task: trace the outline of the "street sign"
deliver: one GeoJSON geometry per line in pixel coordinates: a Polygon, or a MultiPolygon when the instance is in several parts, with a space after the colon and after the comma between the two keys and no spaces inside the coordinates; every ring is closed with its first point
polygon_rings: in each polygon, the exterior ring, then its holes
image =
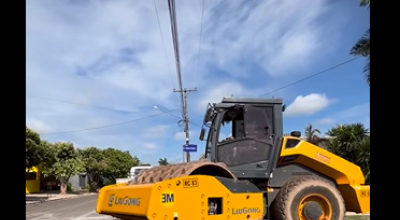
{"type": "Polygon", "coordinates": [[[197,145],[190,144],[188,145],[183,145],[183,151],[186,152],[197,152],[197,145]]]}

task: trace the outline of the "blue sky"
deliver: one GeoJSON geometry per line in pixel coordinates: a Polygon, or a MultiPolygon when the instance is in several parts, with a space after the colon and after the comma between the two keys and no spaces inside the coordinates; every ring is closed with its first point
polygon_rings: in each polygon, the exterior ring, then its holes
{"type": "MultiPolygon", "coordinates": [[[[112,147],[129,151],[143,161],[156,164],[158,158],[165,157],[174,163],[182,160],[183,129],[177,125],[177,118],[167,114],[113,126],[107,126],[168,111],[177,116],[181,116],[179,95],[172,92],[177,84],[167,2],[166,0],[156,0],[161,26],[161,37],[153,1],[105,0],[90,1],[39,0],[26,2],[26,95],[26,124],[41,134],[42,138],[51,141],[71,141],[78,147],[96,146],[101,148],[112,147]],[[84,130],[79,132],[59,133],[56,132],[84,130]],[[167,49],[164,53],[163,41],[167,49]]],[[[261,95],[352,58],[348,51],[370,25],[369,11],[359,7],[358,0],[344,1],[309,0],[303,1],[280,0],[230,1],[205,0],[203,31],[199,63],[198,57],[202,1],[196,0],[188,1],[176,0],[183,82],[186,88],[198,87],[198,91],[189,94],[189,116],[193,123],[200,125],[207,102],[219,102],[223,96],[254,97],[281,97],[288,106],[284,116],[284,131],[303,130],[308,122],[323,131],[339,123],[363,122],[369,128],[370,114],[370,93],[362,72],[365,60],[360,59],[298,84],[266,96],[261,95]]],[[[204,143],[197,140],[200,127],[191,124],[191,142],[199,145],[199,151],[192,158],[198,158],[204,148],[204,143]]]]}

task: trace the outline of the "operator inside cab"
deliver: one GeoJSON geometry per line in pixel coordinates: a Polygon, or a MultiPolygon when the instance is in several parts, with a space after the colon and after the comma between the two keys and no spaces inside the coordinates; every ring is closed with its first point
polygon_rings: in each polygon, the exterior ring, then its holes
{"type": "Polygon", "coordinates": [[[272,133],[271,126],[269,122],[268,112],[260,108],[255,108],[247,109],[245,114],[243,107],[233,107],[226,112],[223,117],[222,125],[219,131],[218,154],[220,162],[223,162],[229,166],[249,163],[264,160],[267,158],[272,144],[272,133]],[[229,132],[232,134],[226,137],[224,134],[228,133],[229,132]]]}

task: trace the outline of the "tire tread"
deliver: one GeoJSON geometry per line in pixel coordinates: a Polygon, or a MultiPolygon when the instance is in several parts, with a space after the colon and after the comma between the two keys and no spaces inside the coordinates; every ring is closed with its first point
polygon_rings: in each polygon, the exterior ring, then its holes
{"type": "MultiPolygon", "coordinates": [[[[330,182],[325,179],[315,176],[300,176],[290,180],[285,184],[282,187],[276,197],[275,200],[272,205],[271,209],[271,215],[273,216],[273,220],[287,220],[292,219],[288,216],[285,215],[288,213],[285,213],[287,202],[291,192],[296,188],[307,183],[307,182],[314,181],[318,181],[329,184],[330,185],[335,187],[336,191],[331,193],[338,194],[341,200],[340,202],[344,205],[342,206],[345,207],[344,204],[344,200],[339,190],[330,182]]],[[[343,211],[345,215],[346,210],[344,209],[343,211]]]]}

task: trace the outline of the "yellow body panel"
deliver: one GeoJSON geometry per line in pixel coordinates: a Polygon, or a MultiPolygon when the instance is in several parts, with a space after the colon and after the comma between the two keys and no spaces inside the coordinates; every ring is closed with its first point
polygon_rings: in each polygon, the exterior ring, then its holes
{"type": "Polygon", "coordinates": [[[370,212],[370,186],[362,185],[366,183],[364,176],[360,167],[328,151],[303,140],[293,137],[284,137],[283,146],[286,146],[286,142],[288,138],[301,140],[295,147],[289,148],[283,148],[281,154],[281,158],[293,156],[297,156],[296,159],[286,162],[289,163],[298,163],[333,179],[336,183],[345,201],[346,209],[347,211],[359,213],[366,213],[370,212]]]}
{"type": "MultiPolygon", "coordinates": [[[[300,140],[299,144],[292,148],[283,148],[281,153],[281,157],[296,155],[300,155],[297,159],[290,162],[297,162],[318,172],[326,175],[330,177],[335,180],[337,184],[341,185],[342,184],[360,185],[365,183],[365,179],[360,167],[330,152],[320,147],[314,145],[306,141],[300,140]]],[[[284,140],[283,147],[287,139],[287,136],[284,140]]],[[[296,138],[290,137],[292,139],[296,138]]]]}
{"type": "Polygon", "coordinates": [[[125,186],[109,187],[104,187],[100,192],[96,210],[100,214],[107,214],[122,218],[129,216],[143,217],[149,219],[155,220],[174,219],[174,216],[184,220],[199,219],[228,219],[232,220],[255,219],[261,219],[264,212],[263,193],[238,193],[232,192],[226,187],[216,178],[211,176],[196,175],[192,176],[180,177],[164,181],[154,184],[125,186]],[[222,198],[222,214],[216,215],[208,215],[209,198],[222,198]],[[127,205],[115,204],[117,198],[135,199],[140,202],[131,205],[127,205]],[[189,181],[197,184],[185,185],[184,183],[189,181]]]}
{"type": "Polygon", "coordinates": [[[26,180],[26,194],[35,193],[41,192],[40,191],[40,172],[39,168],[35,167],[32,167],[29,171],[27,170],[25,171],[30,173],[35,172],[36,174],[36,179],[34,180],[26,180]]]}
{"type": "Polygon", "coordinates": [[[365,213],[370,213],[370,186],[364,185],[361,186],[357,185],[339,185],[338,188],[342,195],[344,199],[347,211],[366,214],[365,213]]]}

